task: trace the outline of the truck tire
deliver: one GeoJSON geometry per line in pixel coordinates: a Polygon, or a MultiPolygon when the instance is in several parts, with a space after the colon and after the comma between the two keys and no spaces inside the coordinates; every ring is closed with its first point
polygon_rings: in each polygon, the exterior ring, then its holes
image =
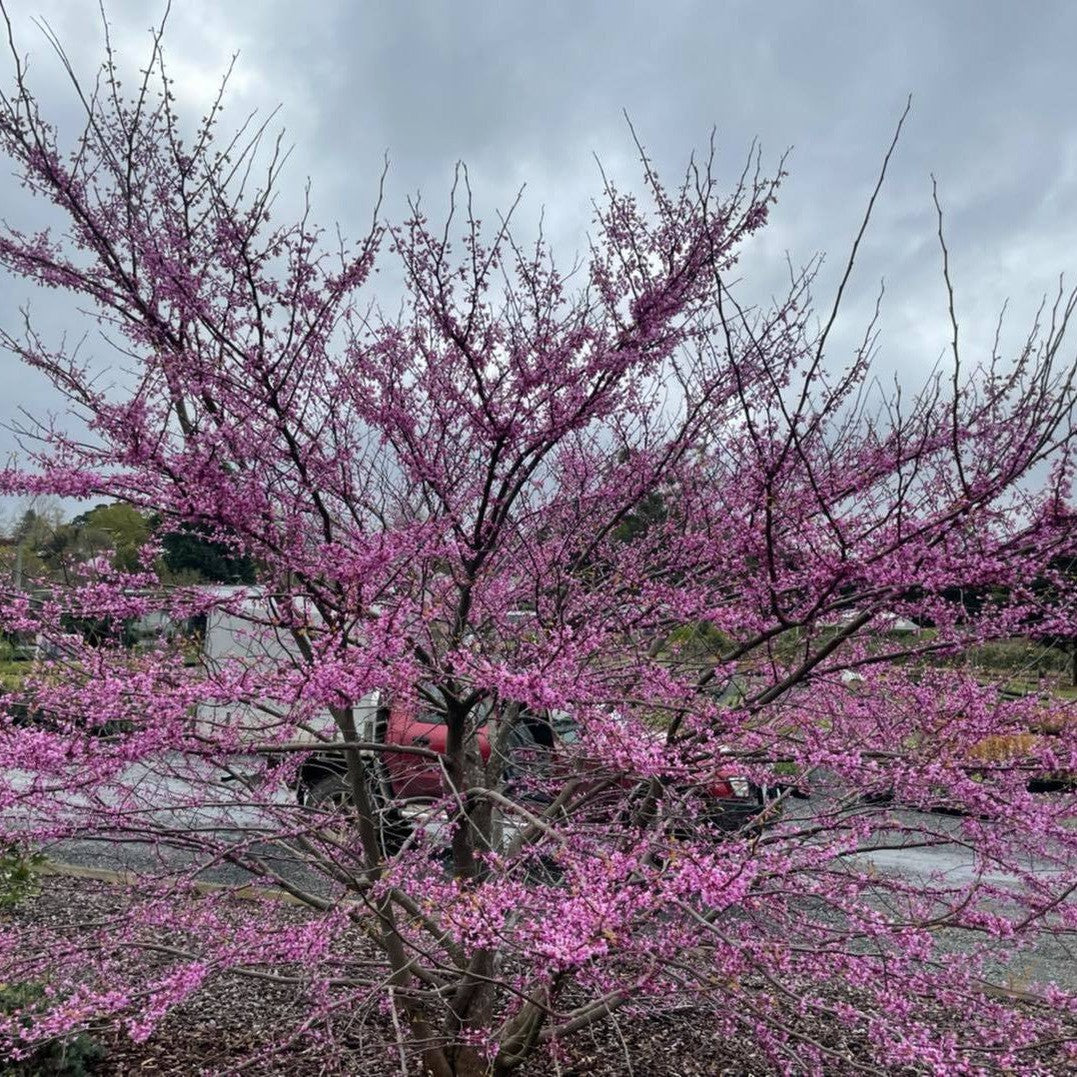
{"type": "Polygon", "coordinates": [[[352,806],[352,796],[350,787],[344,775],[340,774],[328,774],[323,777],[307,788],[304,802],[310,807],[322,810],[331,810],[335,808],[348,808],[352,806]]]}
{"type": "MultiPolygon", "coordinates": [[[[371,780],[368,785],[374,802],[375,822],[382,851],[385,856],[391,856],[398,852],[410,834],[411,827],[398,808],[390,802],[382,783],[371,780]]],[[[308,787],[304,801],[307,806],[325,812],[339,811],[343,813],[353,808],[354,802],[350,784],[345,774],[333,773],[322,777],[308,787]]]]}

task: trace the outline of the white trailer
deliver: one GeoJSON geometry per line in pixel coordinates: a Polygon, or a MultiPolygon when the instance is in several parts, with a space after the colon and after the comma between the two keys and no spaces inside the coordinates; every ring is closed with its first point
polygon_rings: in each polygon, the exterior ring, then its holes
{"type": "MultiPolygon", "coordinates": [[[[214,593],[230,600],[227,608],[216,608],[208,612],[202,647],[202,660],[209,675],[242,667],[250,670],[256,679],[259,670],[269,670],[289,662],[301,664],[302,660],[297,643],[287,628],[282,628],[274,614],[273,599],[257,587],[214,587],[214,593]]],[[[240,731],[244,744],[264,740],[284,723],[292,724],[287,705],[280,701],[265,697],[244,702],[202,703],[198,706],[197,725],[201,732],[219,731],[224,727],[240,731]]],[[[377,693],[372,693],[355,703],[355,719],[361,739],[372,740],[378,701],[377,693]]],[[[309,719],[299,739],[334,736],[337,731],[331,715],[326,709],[309,719]]]]}

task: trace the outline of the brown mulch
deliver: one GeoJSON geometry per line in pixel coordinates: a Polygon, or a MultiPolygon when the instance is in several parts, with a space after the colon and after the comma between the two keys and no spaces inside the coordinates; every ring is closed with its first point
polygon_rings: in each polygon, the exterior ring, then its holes
{"type": "MultiPolygon", "coordinates": [[[[296,1027],[308,1013],[307,1004],[291,987],[237,976],[219,976],[167,1015],[148,1042],[135,1043],[122,1030],[104,1029],[94,1034],[107,1050],[106,1060],[93,1070],[95,1074],[170,1077],[227,1072],[276,1043],[282,1029],[296,1027]]],[[[521,1077],[704,1077],[768,1074],[774,1072],[753,1044],[723,1042],[714,1031],[693,1022],[691,1015],[668,1015],[637,1023],[624,1018],[585,1030],[564,1047],[559,1060],[537,1059],[520,1071],[521,1077]]],[[[318,1041],[307,1036],[240,1069],[241,1074],[299,1077],[391,1077],[402,1074],[393,1029],[386,1017],[366,1014],[362,1023],[347,1029],[345,1053],[331,1059],[318,1041]]],[[[112,883],[50,874],[41,878],[39,894],[23,902],[12,916],[18,922],[63,931],[65,926],[116,916],[128,892],[112,883]]],[[[287,918],[309,915],[302,907],[283,906],[280,913],[287,918]]],[[[164,968],[165,960],[142,954],[136,958],[152,968],[164,968]]],[[[413,1060],[406,1073],[418,1077],[422,1068],[413,1060]]]]}
{"type": "MultiPolygon", "coordinates": [[[[217,976],[169,1014],[146,1043],[134,1043],[122,1030],[102,1029],[95,1034],[108,1053],[93,1073],[106,1075],[186,1075],[229,1073],[298,1077],[389,1077],[422,1073],[415,1060],[402,1072],[391,1024],[383,1015],[365,1013],[349,1024],[343,1017],[335,1028],[336,1052],[313,1035],[298,1037],[282,1049],[272,1048],[284,1030],[298,1026],[308,1013],[308,1005],[292,986],[235,976],[217,976]]],[[[686,1011],[639,1019],[626,1017],[590,1027],[564,1045],[559,1059],[538,1058],[520,1070],[520,1077],[704,1077],[773,1074],[775,1069],[748,1034],[726,1037],[701,1015],[686,1011]]],[[[110,883],[57,876],[42,877],[40,891],[10,914],[17,923],[62,930],[68,926],[115,915],[122,910],[127,891],[110,883]]],[[[813,1039],[851,1060],[859,1055],[858,1034],[850,1030],[819,1022],[808,1031],[813,1039]]],[[[150,968],[165,968],[168,959],[140,953],[131,957],[150,968]]],[[[285,918],[309,916],[305,909],[288,905],[280,910],[285,918]]],[[[234,902],[238,917],[243,915],[243,902],[234,902]]],[[[0,1074],[8,1072],[0,1059],[0,1074]]]]}

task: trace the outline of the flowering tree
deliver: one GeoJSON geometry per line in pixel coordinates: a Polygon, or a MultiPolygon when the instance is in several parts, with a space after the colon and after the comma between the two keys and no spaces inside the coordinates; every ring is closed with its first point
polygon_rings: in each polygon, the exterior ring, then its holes
{"type": "Polygon", "coordinates": [[[135,916],[87,926],[65,941],[3,929],[2,980],[48,980],[50,1007],[31,1036],[57,1036],[105,1019],[147,1038],[167,1012],[215,977],[273,975],[309,997],[310,1019],[279,1037],[318,1036],[328,1059],[346,1047],[341,1016],[372,1012],[432,1074],[509,1073],[592,1023],[689,1004],[719,1028],[747,1029],[778,1068],[1035,1067],[1043,1041],[1058,1041],[1077,1000],[1059,985],[1009,991],[997,947],[1074,931],[1077,855],[1072,793],[1030,794],[1029,778],[1077,769],[1077,740],[1063,701],[1011,697],[959,661],[968,648],[1024,630],[1073,632],[1073,594],[1043,605],[1029,584],[1076,546],[1071,507],[1073,375],[1061,349],[1074,298],[1062,295],[1016,357],[962,365],[955,318],[951,365],[910,397],[883,397],[869,380],[875,326],[841,363],[827,349],[856,246],[834,304],[816,316],[806,270],[771,309],[744,306],[732,280],[739,250],[765,223],[780,181],[748,168],[729,194],[719,191],[707,158],[667,187],[641,150],[645,200],[605,182],[586,266],[560,270],[541,237],[525,246],[506,219],[481,228],[462,173],[444,229],[414,211],[348,247],[303,219],[274,225],[270,214],[281,154],[258,163],[264,127],[219,135],[220,100],[190,133],[176,116],[157,36],[142,81],[123,91],[111,53],[93,91],[72,78],[86,125],[68,149],[41,113],[13,47],[15,86],[2,100],[0,139],[28,189],[64,214],[65,231],[0,233],[0,258],[14,275],[77,295],[124,359],[125,372],[104,389],[81,359],[27,328],[5,346],[53,381],[74,419],[28,431],[25,460],[2,473],[2,492],[117,500],[160,516],[164,532],[197,532],[259,567],[258,589],[160,588],[151,542],[136,573],[101,564],[65,588],[4,596],[3,630],[52,636],[67,618],[228,616],[245,624],[247,644],[209,662],[165,641],[141,651],[64,636],[4,704],[0,831],[12,841],[100,840],[144,849],[135,916]],[[275,901],[249,903],[239,918],[220,894],[192,900],[190,881],[221,864],[301,902],[309,915],[290,919],[275,901]],[[959,880],[885,869],[887,851],[947,845],[968,858],[959,880]],[[439,773],[440,794],[416,814],[387,775],[387,756],[439,773]],[[395,320],[366,296],[377,257],[403,266],[408,298],[395,320]],[[445,750],[385,736],[393,712],[438,712],[445,750]],[[337,759],[338,796],[304,804],[292,792],[312,760],[337,759]],[[823,1014],[863,1039],[856,1059],[812,1036],[810,1017],[823,1014]],[[131,972],[131,949],[158,955],[153,976],[131,972]],[[365,725],[360,703],[377,693],[381,720],[365,725]]]}

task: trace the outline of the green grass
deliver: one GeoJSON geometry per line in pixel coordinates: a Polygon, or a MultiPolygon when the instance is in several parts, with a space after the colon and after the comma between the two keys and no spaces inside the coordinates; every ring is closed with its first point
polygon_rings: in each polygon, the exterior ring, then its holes
{"type": "Polygon", "coordinates": [[[32,663],[27,661],[10,659],[0,661],[0,690],[5,691],[17,690],[21,687],[26,675],[31,671],[32,663]]]}
{"type": "Polygon", "coordinates": [[[1077,686],[1048,681],[1042,682],[1035,680],[1012,678],[1005,681],[1002,686],[1003,690],[1020,695],[1036,695],[1043,693],[1058,699],[1072,701],[1077,701],[1077,686]]]}

